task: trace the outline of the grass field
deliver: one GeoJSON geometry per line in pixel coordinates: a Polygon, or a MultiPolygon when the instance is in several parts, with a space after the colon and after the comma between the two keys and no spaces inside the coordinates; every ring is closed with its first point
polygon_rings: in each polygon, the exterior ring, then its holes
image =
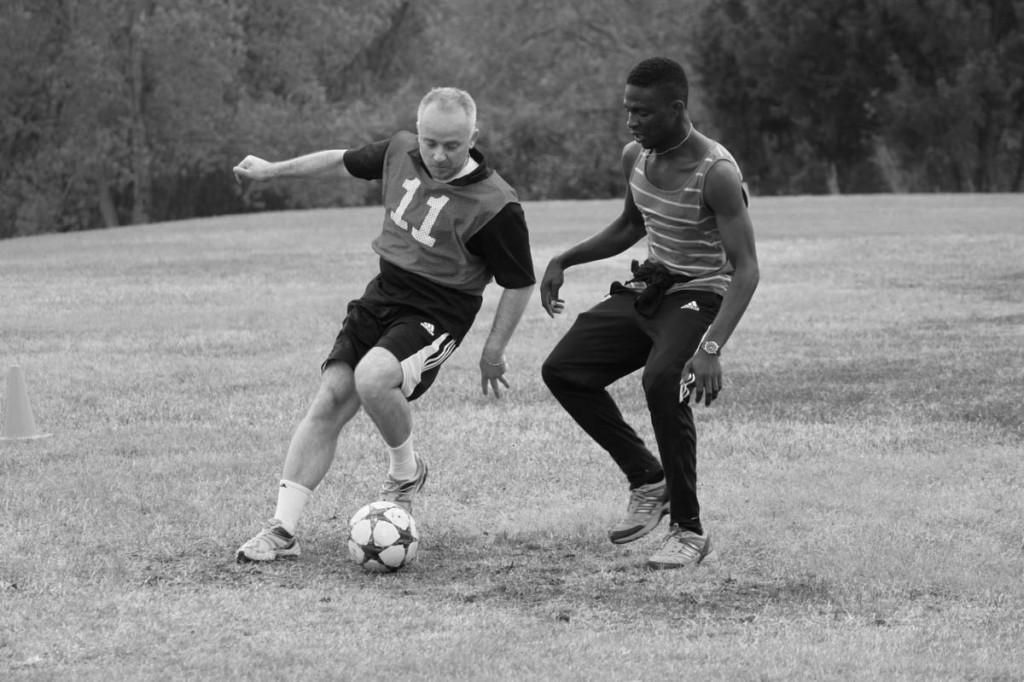
{"type": "MultiPolygon", "coordinates": [[[[264,214],[0,241],[0,369],[21,365],[44,440],[0,444],[0,679],[230,679],[561,680],[1024,679],[1024,293],[1024,195],[756,198],[752,207],[762,268],[762,285],[725,355],[726,389],[713,408],[697,408],[703,517],[718,546],[718,563],[689,572],[649,572],[642,567],[666,529],[624,548],[608,544],[604,530],[625,508],[625,482],[609,460],[564,415],[538,378],[541,361],[577,313],[594,302],[640,251],[568,271],[563,319],[547,319],[535,297],[509,350],[513,388],[500,402],[481,396],[476,361],[498,294],[492,288],[474,330],[415,411],[418,450],[429,458],[432,477],[415,510],[425,540],[419,564],[392,576],[366,574],[343,558],[344,519],[376,493],[384,467],[383,446],[365,415],[346,428],[335,466],[311,502],[302,526],[303,557],[266,566],[235,565],[232,552],[271,514],[285,444],[317,385],[319,364],[340,323],[345,305],[376,269],[367,244],[379,228],[379,208],[264,214]]],[[[538,273],[551,255],[613,218],[615,202],[526,204],[538,273]]],[[[650,438],[637,375],[613,387],[627,416],[650,438]]]]}

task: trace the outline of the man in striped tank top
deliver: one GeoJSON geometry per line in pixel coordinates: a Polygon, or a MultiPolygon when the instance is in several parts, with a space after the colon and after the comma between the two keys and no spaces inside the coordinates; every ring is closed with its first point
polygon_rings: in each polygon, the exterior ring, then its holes
{"type": "Polygon", "coordinates": [[[542,305],[552,317],[565,309],[559,294],[566,268],[618,255],[647,237],[648,257],[625,284],[615,283],[606,299],[580,315],[543,364],[543,381],[576,422],[611,455],[628,480],[630,497],[625,518],[608,531],[611,542],[618,544],[634,541],[652,531],[667,514],[671,525],[663,546],[647,561],[651,568],[677,568],[699,565],[712,551],[711,538],[701,523],[696,484],[696,434],[690,398],[709,407],[723,388],[723,374],[720,355],[746,309],[760,278],[745,185],[735,160],[723,146],[695,130],[688,114],[688,81],[684,69],[671,59],[651,58],[637,64],[627,78],[624,100],[628,128],[635,139],[623,148],[621,163],[628,188],[621,214],[605,228],[550,260],[540,284],[542,305]],[[631,426],[626,423],[606,387],[642,367],[642,384],[660,457],[654,456],[631,426]]]}

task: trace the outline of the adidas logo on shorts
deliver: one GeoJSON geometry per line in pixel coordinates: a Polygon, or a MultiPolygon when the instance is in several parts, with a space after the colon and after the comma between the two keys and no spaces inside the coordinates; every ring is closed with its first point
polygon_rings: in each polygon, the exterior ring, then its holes
{"type": "Polygon", "coordinates": [[[690,302],[680,307],[680,309],[686,310],[701,311],[696,301],[690,301],[690,302]]]}
{"type": "Polygon", "coordinates": [[[429,322],[423,321],[425,322],[421,322],[421,326],[429,333],[433,336],[435,333],[435,328],[433,324],[429,322]]]}

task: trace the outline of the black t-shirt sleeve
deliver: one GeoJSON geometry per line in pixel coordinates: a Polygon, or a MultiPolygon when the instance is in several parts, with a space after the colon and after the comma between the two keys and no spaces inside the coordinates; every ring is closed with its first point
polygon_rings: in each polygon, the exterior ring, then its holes
{"type": "Polygon", "coordinates": [[[386,152],[391,140],[387,139],[374,142],[355,149],[346,150],[343,158],[343,162],[348,172],[354,177],[366,180],[377,180],[382,178],[386,152]]]}
{"type": "Polygon", "coordinates": [[[511,289],[521,288],[535,284],[535,277],[527,227],[522,207],[517,203],[508,203],[489,222],[467,241],[467,250],[485,261],[496,282],[504,288],[511,289]]]}

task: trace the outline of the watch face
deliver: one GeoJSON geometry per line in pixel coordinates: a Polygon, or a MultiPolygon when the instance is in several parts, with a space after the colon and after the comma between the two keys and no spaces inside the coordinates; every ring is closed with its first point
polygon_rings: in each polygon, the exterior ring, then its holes
{"type": "Polygon", "coordinates": [[[720,349],[719,344],[713,341],[708,341],[703,344],[702,348],[707,354],[712,355],[717,355],[720,349]]]}

